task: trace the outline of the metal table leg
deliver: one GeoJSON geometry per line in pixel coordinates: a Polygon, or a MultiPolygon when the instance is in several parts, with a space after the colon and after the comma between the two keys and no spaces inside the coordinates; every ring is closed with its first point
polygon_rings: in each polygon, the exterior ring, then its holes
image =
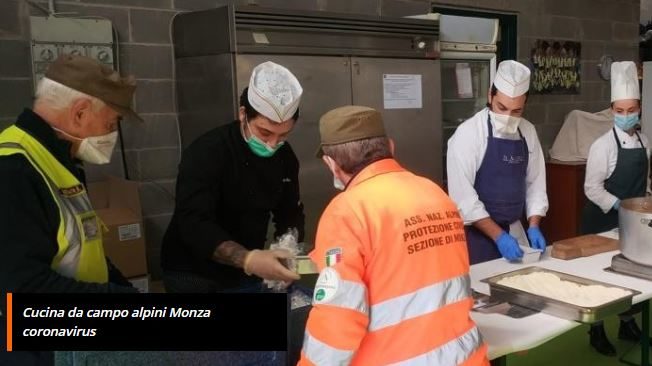
{"type": "Polygon", "coordinates": [[[650,340],[649,336],[650,320],[650,300],[646,300],[642,306],[642,325],[641,348],[641,366],[649,366],[649,362],[650,340]]]}

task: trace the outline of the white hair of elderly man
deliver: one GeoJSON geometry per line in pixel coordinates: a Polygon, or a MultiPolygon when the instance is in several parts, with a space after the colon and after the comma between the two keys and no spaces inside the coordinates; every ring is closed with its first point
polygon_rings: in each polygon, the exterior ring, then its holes
{"type": "Polygon", "coordinates": [[[93,111],[98,111],[106,105],[102,100],[84,93],[78,91],[48,78],[44,77],[39,81],[36,90],[36,99],[35,104],[40,104],[47,108],[58,111],[66,109],[75,101],[83,98],[92,100],[93,111]]]}

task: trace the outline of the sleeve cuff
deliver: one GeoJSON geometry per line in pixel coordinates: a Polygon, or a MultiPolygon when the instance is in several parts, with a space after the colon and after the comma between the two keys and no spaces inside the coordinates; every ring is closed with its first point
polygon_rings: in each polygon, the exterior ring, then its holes
{"type": "Polygon", "coordinates": [[[465,225],[469,225],[473,224],[473,223],[486,218],[489,218],[490,216],[486,210],[482,209],[483,210],[477,210],[468,215],[468,217],[463,215],[465,225]]]}
{"type": "Polygon", "coordinates": [[[224,242],[231,240],[231,238],[227,236],[217,235],[211,235],[203,238],[198,242],[194,244],[194,251],[197,256],[201,259],[206,260],[212,260],[214,253],[218,246],[224,242]]]}
{"type": "Polygon", "coordinates": [[[528,209],[526,215],[528,219],[533,216],[536,216],[545,217],[547,213],[548,209],[548,207],[543,207],[541,208],[534,208],[528,209]]]}
{"type": "Polygon", "coordinates": [[[605,203],[604,205],[600,207],[605,214],[609,212],[613,207],[614,205],[618,200],[618,198],[612,195],[609,198],[605,199],[605,203]]]}

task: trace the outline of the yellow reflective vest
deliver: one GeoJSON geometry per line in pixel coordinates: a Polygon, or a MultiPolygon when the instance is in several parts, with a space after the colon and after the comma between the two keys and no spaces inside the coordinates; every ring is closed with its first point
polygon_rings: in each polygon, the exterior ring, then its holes
{"type": "Polygon", "coordinates": [[[63,276],[86,282],[101,283],[108,283],[108,273],[107,264],[103,248],[102,235],[103,226],[92,207],[84,185],[44,147],[41,143],[19,127],[12,126],[0,133],[0,156],[8,156],[18,154],[22,154],[41,175],[58,207],[59,213],[59,224],[56,238],[58,246],[58,250],[51,264],[51,268],[63,276]]]}

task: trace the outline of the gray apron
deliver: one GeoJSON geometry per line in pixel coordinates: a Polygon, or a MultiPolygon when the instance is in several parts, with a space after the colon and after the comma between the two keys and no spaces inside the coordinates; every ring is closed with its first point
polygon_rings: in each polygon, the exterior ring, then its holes
{"type": "MultiPolygon", "coordinates": [[[[639,133],[635,132],[639,142],[643,148],[623,149],[617,136],[615,129],[613,129],[613,134],[618,147],[618,154],[616,166],[612,174],[605,182],[605,189],[620,200],[637,197],[645,196],[646,190],[648,167],[648,161],[646,149],[643,145],[639,133]]],[[[592,234],[607,231],[618,227],[618,211],[613,208],[605,214],[596,204],[589,200],[583,210],[582,217],[581,230],[582,234],[592,234]]]]}

